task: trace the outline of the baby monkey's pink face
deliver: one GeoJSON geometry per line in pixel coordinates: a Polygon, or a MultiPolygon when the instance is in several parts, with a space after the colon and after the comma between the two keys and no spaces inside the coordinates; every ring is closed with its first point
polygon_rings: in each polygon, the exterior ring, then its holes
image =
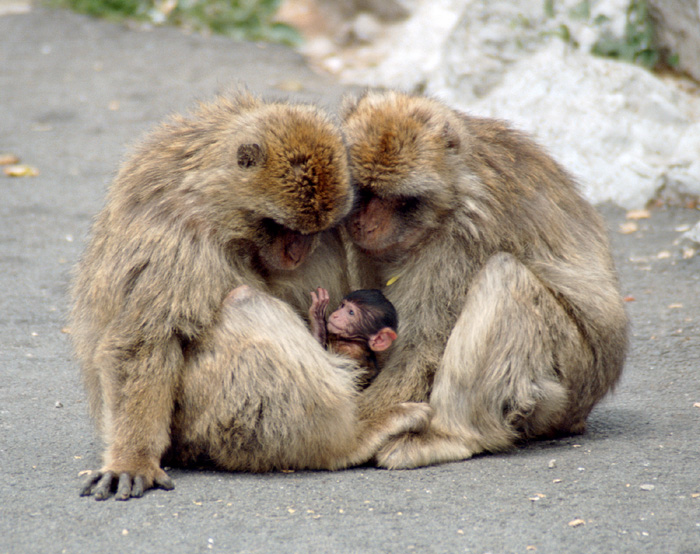
{"type": "Polygon", "coordinates": [[[361,327],[361,316],[360,309],[351,301],[343,300],[340,305],[328,318],[327,328],[329,332],[344,338],[351,338],[357,335],[361,327]]]}

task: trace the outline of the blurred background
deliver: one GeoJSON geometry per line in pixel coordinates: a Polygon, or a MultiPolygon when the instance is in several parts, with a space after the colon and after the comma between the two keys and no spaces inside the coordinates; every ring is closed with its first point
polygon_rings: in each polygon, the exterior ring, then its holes
{"type": "MultiPolygon", "coordinates": [[[[628,209],[641,209],[651,203],[693,204],[700,191],[700,4],[695,0],[106,0],[45,0],[47,4],[143,26],[173,24],[187,32],[220,33],[241,40],[282,42],[298,49],[316,69],[336,75],[342,83],[396,88],[432,94],[464,111],[507,119],[531,133],[580,179],[585,194],[595,203],[610,201],[628,209]]],[[[28,0],[0,0],[0,8],[5,13],[32,9],[28,0]]]]}
{"type": "MultiPolygon", "coordinates": [[[[375,87],[392,87],[431,94],[468,113],[504,118],[530,133],[580,180],[583,192],[594,204],[610,201],[630,211],[663,204],[697,207],[700,182],[700,3],[695,0],[65,0],[42,0],[43,4],[121,21],[131,26],[176,25],[187,33],[222,34],[237,40],[279,42],[296,48],[317,71],[334,75],[341,83],[375,87]]],[[[17,13],[31,10],[30,0],[0,0],[0,13],[17,13]]],[[[696,245],[700,240],[698,225],[683,237],[696,245]]],[[[304,86],[292,80],[283,85],[293,93],[304,86]]]]}

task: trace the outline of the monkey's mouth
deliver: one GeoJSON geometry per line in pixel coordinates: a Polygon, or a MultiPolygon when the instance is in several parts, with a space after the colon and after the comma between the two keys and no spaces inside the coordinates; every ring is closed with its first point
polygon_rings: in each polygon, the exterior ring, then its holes
{"type": "Polygon", "coordinates": [[[314,242],[314,235],[304,235],[289,231],[283,239],[284,245],[282,254],[283,264],[287,269],[294,269],[304,261],[311,252],[314,242]]]}

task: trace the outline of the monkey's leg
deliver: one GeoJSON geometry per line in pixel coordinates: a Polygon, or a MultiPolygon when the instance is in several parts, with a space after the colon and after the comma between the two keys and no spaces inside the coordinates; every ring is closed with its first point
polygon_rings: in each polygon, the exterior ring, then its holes
{"type": "Polygon", "coordinates": [[[379,464],[388,467],[413,467],[468,458],[481,451],[496,451],[509,448],[520,438],[534,437],[561,431],[582,429],[584,421],[571,421],[566,417],[570,402],[565,375],[591,363],[590,350],[574,322],[561,305],[532,273],[514,257],[508,254],[499,254],[490,259],[474,280],[464,308],[451,334],[436,374],[430,402],[436,412],[427,434],[402,436],[382,450],[378,457],[379,464]]]}
{"type": "Polygon", "coordinates": [[[156,486],[166,489],[173,489],[173,482],[160,466],[161,457],[170,442],[170,424],[174,402],[177,372],[182,365],[182,353],[178,341],[173,338],[170,343],[149,349],[142,345],[139,355],[120,360],[114,353],[103,353],[99,360],[103,365],[105,373],[103,380],[104,407],[103,424],[107,447],[103,457],[103,467],[88,478],[81,491],[81,495],[94,495],[97,500],[105,500],[116,487],[116,499],[121,500],[142,496],[146,489],[156,486]]]}
{"type": "Polygon", "coordinates": [[[409,433],[417,433],[426,432],[429,426],[433,411],[429,403],[413,402],[406,402],[398,404],[383,412],[381,419],[371,421],[359,420],[356,435],[350,451],[345,455],[338,458],[328,469],[338,469],[363,464],[373,459],[382,448],[392,440],[409,433]]]}

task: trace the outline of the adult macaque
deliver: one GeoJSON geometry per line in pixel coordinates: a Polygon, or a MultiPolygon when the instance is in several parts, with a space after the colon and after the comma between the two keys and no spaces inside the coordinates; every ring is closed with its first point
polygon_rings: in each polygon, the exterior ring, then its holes
{"type": "Polygon", "coordinates": [[[397,338],[398,317],[394,307],[378,289],[357,290],[350,293],[342,300],[338,308],[331,314],[326,322],[325,315],[329,300],[328,290],[319,287],[316,292],[311,292],[312,302],[309,313],[312,334],[316,337],[321,345],[326,346],[333,352],[345,355],[357,361],[361,369],[358,381],[358,388],[366,388],[379,372],[377,353],[386,351],[397,338]]]}
{"type": "MultiPolygon", "coordinates": [[[[327,282],[337,302],[347,291],[344,249],[336,232],[331,230],[349,211],[354,200],[347,174],[346,152],[339,132],[324,113],[314,107],[264,102],[248,93],[239,93],[204,104],[187,117],[177,116],[154,131],[122,166],[109,192],[106,205],[95,220],[87,248],[77,268],[73,290],[72,337],[81,366],[92,414],[106,443],[103,465],[82,490],[103,500],[116,485],[119,500],[140,495],[153,485],[172,489],[172,482],[161,467],[161,457],[171,443],[172,416],[185,397],[192,398],[186,386],[197,387],[199,356],[204,351],[227,365],[233,355],[226,336],[235,316],[223,314],[224,297],[242,283],[288,301],[300,314],[308,308],[308,291],[319,282],[327,282]]],[[[323,356],[303,357],[290,362],[312,376],[323,356]]],[[[352,458],[317,458],[318,467],[342,465],[352,458]]],[[[251,385],[238,377],[226,393],[234,396],[251,385]]],[[[236,367],[215,364],[206,371],[235,373],[236,367]]],[[[276,338],[287,333],[283,319],[274,332],[276,338]]],[[[309,428],[319,423],[310,415],[309,428]]]]}
{"type": "Polygon", "coordinates": [[[529,138],[498,121],[466,116],[433,99],[379,91],[345,103],[344,124],[352,179],[358,185],[359,203],[346,224],[359,277],[353,287],[382,287],[399,314],[401,341],[392,349],[375,381],[361,394],[362,413],[375,417],[395,402],[429,400],[436,413],[427,433],[407,435],[389,444],[378,455],[379,464],[388,467],[411,467],[466,458],[480,452],[507,449],[520,439],[583,432],[591,409],[617,383],[627,350],[627,322],[603,221],[580,195],[571,177],[529,138]]]}

